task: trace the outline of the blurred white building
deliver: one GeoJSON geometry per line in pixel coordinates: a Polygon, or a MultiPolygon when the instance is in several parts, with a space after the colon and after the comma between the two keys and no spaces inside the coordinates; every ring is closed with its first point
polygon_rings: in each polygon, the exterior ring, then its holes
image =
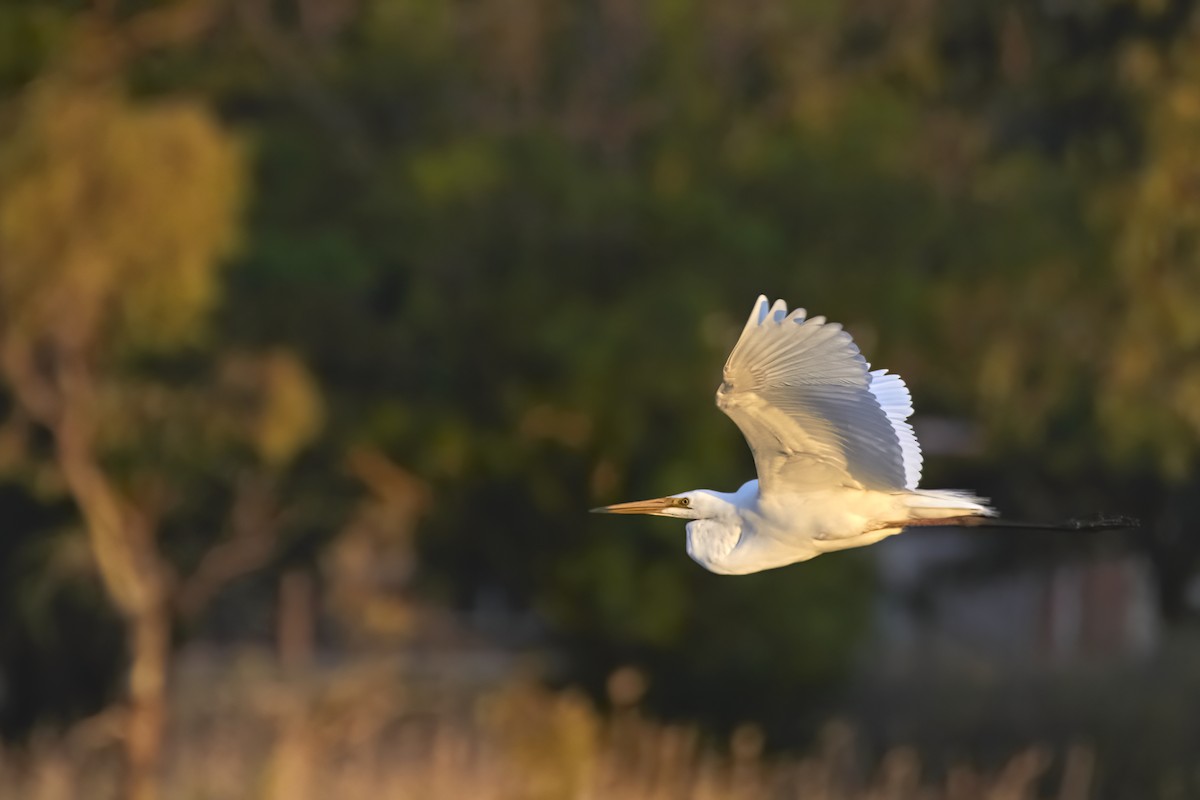
{"type": "Polygon", "coordinates": [[[950,529],[905,534],[882,542],[873,548],[881,582],[876,611],[876,642],[871,651],[887,655],[877,667],[885,672],[902,672],[932,659],[948,667],[1025,666],[1035,669],[1088,661],[1122,659],[1151,653],[1161,634],[1150,568],[1136,555],[1115,553],[1078,560],[980,569],[980,550],[988,545],[972,530],[950,529]]]}

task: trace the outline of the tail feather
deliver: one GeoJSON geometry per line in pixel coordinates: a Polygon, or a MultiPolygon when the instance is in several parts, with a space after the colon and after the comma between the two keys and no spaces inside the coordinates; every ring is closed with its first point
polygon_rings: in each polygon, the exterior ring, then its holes
{"type": "Polygon", "coordinates": [[[997,512],[989,505],[989,501],[970,492],[959,490],[913,490],[907,493],[906,502],[915,519],[932,519],[968,515],[976,515],[984,517],[995,517],[997,512]]]}

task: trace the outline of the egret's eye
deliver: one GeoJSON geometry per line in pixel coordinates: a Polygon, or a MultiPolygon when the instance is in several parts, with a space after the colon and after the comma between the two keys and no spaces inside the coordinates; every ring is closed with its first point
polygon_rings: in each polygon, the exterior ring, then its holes
{"type": "Polygon", "coordinates": [[[682,507],[688,507],[690,504],[690,499],[686,497],[677,499],[677,504],[682,507]]]}

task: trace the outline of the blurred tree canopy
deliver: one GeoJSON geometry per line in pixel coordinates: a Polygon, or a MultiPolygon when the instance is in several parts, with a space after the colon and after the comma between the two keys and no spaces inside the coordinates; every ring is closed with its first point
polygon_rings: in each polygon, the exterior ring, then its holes
{"type": "MultiPolygon", "coordinates": [[[[836,2],[388,0],[75,4],[0,1],[0,118],[6,142],[0,168],[0,274],[7,330],[20,331],[52,317],[105,328],[95,346],[124,376],[112,399],[125,421],[106,428],[110,469],[125,476],[150,463],[190,469],[170,523],[177,560],[194,565],[213,531],[207,498],[232,492],[227,476],[246,463],[304,501],[294,552],[307,559],[337,537],[355,490],[342,465],[356,447],[381,453],[430,487],[418,525],[421,591],[487,618],[532,619],[535,635],[568,645],[583,676],[597,684],[612,666],[630,661],[651,670],[651,697],[686,710],[715,685],[736,681],[723,716],[800,713],[816,687],[841,674],[867,619],[871,573],[861,555],[845,554],[741,582],[712,578],[684,558],[674,526],[609,526],[582,513],[602,501],[742,483],[753,467],[736,430],[711,404],[721,364],[755,295],[764,291],[844,322],[874,361],[906,376],[921,412],[978,419],[989,458],[979,470],[1000,496],[1083,482],[1095,498],[1154,486],[1140,506],[1195,484],[1199,384],[1196,237],[1197,18],[1190,2],[836,2]],[[72,93],[56,71],[98,19],[118,26],[127,56],[110,82],[72,93]],[[72,157],[56,156],[59,143],[81,159],[145,128],[177,132],[131,152],[100,196],[72,195],[72,157]],[[219,273],[202,265],[234,239],[205,197],[234,195],[229,136],[244,142],[251,189],[237,246],[219,273]],[[118,270],[94,270],[97,247],[129,250],[118,270]]],[[[961,462],[929,458],[927,482],[952,484],[961,462]]],[[[1198,554],[1176,541],[1163,557],[1192,565],[1198,554]]],[[[25,469],[35,457],[17,452],[8,462],[25,469]]]]}

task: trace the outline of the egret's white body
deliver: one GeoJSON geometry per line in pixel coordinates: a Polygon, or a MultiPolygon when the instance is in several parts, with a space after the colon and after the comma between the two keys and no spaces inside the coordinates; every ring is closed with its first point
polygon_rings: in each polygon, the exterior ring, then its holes
{"type": "Polygon", "coordinates": [[[753,452],[758,476],[733,493],[700,490],[596,509],[608,513],[643,513],[687,519],[687,553],[701,565],[718,574],[747,574],[811,559],[823,553],[868,545],[895,534],[908,525],[946,524],[994,514],[985,501],[965,491],[917,489],[923,458],[908,419],[913,409],[905,382],[884,370],[873,370],[841,326],[798,309],[789,313],[782,300],[772,305],[760,296],[725,366],[724,379],[717,392],[717,404],[739,426],[753,452]]]}

